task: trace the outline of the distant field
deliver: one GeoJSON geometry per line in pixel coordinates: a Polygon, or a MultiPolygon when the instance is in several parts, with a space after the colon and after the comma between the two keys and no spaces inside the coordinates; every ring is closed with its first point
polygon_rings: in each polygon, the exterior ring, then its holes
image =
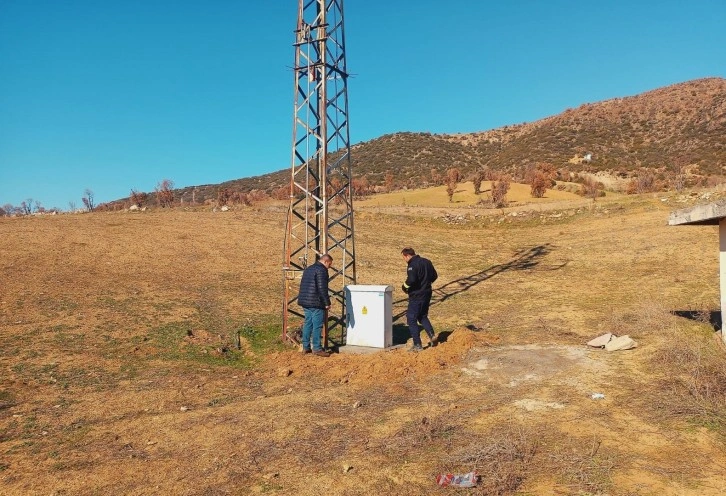
{"type": "Polygon", "coordinates": [[[439,274],[430,315],[443,343],[416,355],[400,349],[369,355],[335,354],[328,359],[307,356],[279,343],[284,206],[269,204],[223,212],[175,209],[0,219],[0,493],[11,495],[180,494],[277,494],[281,495],[464,494],[435,484],[437,473],[479,471],[481,484],[465,494],[715,495],[726,488],[726,360],[709,321],[719,307],[718,236],[715,227],[667,227],[668,213],[698,198],[684,195],[611,196],[594,202],[569,193],[549,191],[543,200],[532,200],[527,186],[513,184],[509,195],[527,215],[498,210],[459,225],[442,222],[438,213],[476,202],[470,183],[464,183],[450,204],[443,188],[391,193],[356,203],[358,283],[394,286],[394,335],[405,342],[405,297],[398,289],[406,273],[399,250],[409,245],[436,263],[439,274]],[[635,350],[610,353],[586,348],[586,341],[606,332],[631,335],[639,344],[635,350]]]}
{"type": "MultiPolygon", "coordinates": [[[[450,203],[446,190],[446,186],[440,186],[423,189],[411,190],[399,190],[389,193],[384,193],[356,202],[362,206],[402,206],[461,207],[476,205],[480,200],[487,201],[491,188],[491,183],[487,181],[481,184],[481,195],[475,195],[473,183],[469,182],[459,183],[450,203]]],[[[561,200],[582,200],[582,197],[572,192],[555,190],[547,190],[544,198],[533,198],[530,193],[531,186],[519,183],[511,183],[507,198],[512,206],[525,203],[538,204],[561,200]]],[[[571,188],[578,187],[573,183],[569,183],[571,188]]]]}

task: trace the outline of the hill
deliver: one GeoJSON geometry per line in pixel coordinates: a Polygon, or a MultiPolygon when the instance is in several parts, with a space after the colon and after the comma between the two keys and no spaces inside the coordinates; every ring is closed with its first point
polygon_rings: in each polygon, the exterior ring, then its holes
{"type": "Polygon", "coordinates": [[[726,163],[726,79],[708,78],[674,85],[634,96],[587,104],[535,122],[509,126],[485,132],[454,135],[437,135],[425,133],[397,133],[356,145],[352,148],[352,159],[356,174],[367,175],[372,183],[381,184],[386,173],[392,173],[401,184],[415,185],[431,179],[430,170],[435,169],[440,173],[451,167],[459,167],[465,174],[482,167],[516,174],[535,162],[547,162],[559,169],[621,172],[632,172],[641,167],[657,169],[689,165],[691,174],[720,175],[726,163]],[[593,154],[589,163],[582,160],[587,152],[593,154]]]}
{"type": "MultiPolygon", "coordinates": [[[[457,167],[466,176],[478,169],[507,172],[520,179],[527,168],[538,162],[549,163],[560,172],[560,179],[566,179],[569,173],[604,172],[625,177],[636,176],[639,170],[648,169],[665,178],[668,174],[687,173],[691,184],[705,183],[708,177],[721,177],[726,164],[726,78],[705,78],[677,84],[636,95],[587,104],[535,122],[518,124],[487,131],[453,135],[410,132],[390,134],[351,146],[351,157],[355,178],[365,178],[371,187],[384,185],[388,174],[394,188],[418,188],[441,183],[439,179],[448,168],[457,167]],[[584,160],[586,153],[591,153],[590,161],[584,160]]],[[[256,190],[274,194],[289,185],[289,169],[284,169],[273,173],[215,184],[183,188],[175,191],[175,197],[185,203],[215,200],[220,189],[246,193],[256,190]]]]}

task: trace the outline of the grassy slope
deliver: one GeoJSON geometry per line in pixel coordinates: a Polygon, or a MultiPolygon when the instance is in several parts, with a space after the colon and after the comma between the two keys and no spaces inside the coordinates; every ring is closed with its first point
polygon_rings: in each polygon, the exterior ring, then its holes
{"type": "MultiPolygon", "coordinates": [[[[437,207],[459,207],[474,206],[481,200],[487,201],[491,187],[491,183],[486,181],[481,184],[481,195],[475,195],[473,184],[469,182],[459,183],[450,203],[446,190],[446,186],[442,186],[410,190],[401,190],[389,193],[379,194],[373,197],[356,202],[356,206],[395,206],[399,205],[437,207]]],[[[579,200],[583,198],[568,191],[548,190],[543,198],[532,198],[530,194],[530,186],[519,183],[511,183],[507,196],[508,201],[513,205],[525,203],[531,205],[535,205],[560,200],[579,200]]]]}
{"type": "MultiPolygon", "coordinates": [[[[0,402],[0,477],[8,494],[101,494],[113,490],[119,493],[246,494],[252,491],[279,494],[432,494],[435,473],[478,468],[484,476],[481,494],[510,493],[715,494],[723,484],[723,388],[704,392],[703,373],[719,378],[725,363],[710,337],[710,326],[668,314],[673,310],[712,310],[718,308],[717,235],[715,228],[671,228],[664,224],[670,210],[684,205],[649,196],[606,199],[584,207],[581,199],[560,209],[515,217],[497,212],[461,225],[449,225],[406,202],[407,216],[360,204],[357,249],[360,283],[401,285],[400,247],[410,245],[436,262],[441,275],[431,313],[438,331],[453,331],[443,345],[416,356],[397,351],[366,357],[336,356],[315,362],[288,350],[261,356],[259,350],[275,351],[280,299],[280,245],[284,213],[274,206],[223,213],[177,210],[0,220],[2,292],[0,296],[0,402]],[[607,331],[632,335],[641,345],[636,351],[617,354],[589,353],[582,365],[513,387],[464,375],[461,368],[489,353],[502,357],[509,346],[547,346],[581,350],[583,341],[607,331]],[[514,406],[521,400],[560,403],[565,408],[528,411],[514,406]],[[605,391],[606,402],[592,402],[589,391],[605,391]],[[242,336],[242,351],[229,350],[238,331],[242,336]]],[[[396,292],[394,315],[406,307],[396,292]]]]}

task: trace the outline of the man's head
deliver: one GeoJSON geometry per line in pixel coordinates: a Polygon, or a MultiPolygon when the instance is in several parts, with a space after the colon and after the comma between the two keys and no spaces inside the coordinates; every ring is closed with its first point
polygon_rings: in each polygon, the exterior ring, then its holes
{"type": "Polygon", "coordinates": [[[325,254],[320,257],[319,261],[328,269],[331,267],[333,260],[332,256],[329,255],[329,254],[325,254]]]}
{"type": "Polygon", "coordinates": [[[402,250],[402,255],[405,261],[408,262],[412,257],[416,255],[416,254],[413,248],[407,247],[402,250]]]}

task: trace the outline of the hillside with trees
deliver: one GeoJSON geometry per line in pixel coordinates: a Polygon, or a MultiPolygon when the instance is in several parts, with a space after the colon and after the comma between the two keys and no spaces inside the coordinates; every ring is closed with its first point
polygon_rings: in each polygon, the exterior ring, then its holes
{"type": "MultiPolygon", "coordinates": [[[[453,135],[418,132],[399,132],[352,145],[351,154],[357,195],[403,188],[417,188],[446,183],[448,171],[456,168],[464,178],[484,177],[492,180],[505,174],[516,181],[526,181],[535,169],[544,167],[555,170],[554,179],[581,180],[583,173],[604,172],[643,183],[651,190],[677,188],[718,183],[723,180],[726,164],[726,78],[705,78],[660,88],[637,95],[585,104],[539,121],[506,126],[492,130],[453,135]]],[[[266,197],[288,198],[289,169],[283,169],[266,175],[238,179],[218,184],[203,185],[173,190],[174,202],[186,204],[215,203],[250,203],[266,197]]],[[[153,192],[148,195],[147,201],[157,203],[153,192]]],[[[111,204],[129,203],[124,198],[111,204]]]]}

